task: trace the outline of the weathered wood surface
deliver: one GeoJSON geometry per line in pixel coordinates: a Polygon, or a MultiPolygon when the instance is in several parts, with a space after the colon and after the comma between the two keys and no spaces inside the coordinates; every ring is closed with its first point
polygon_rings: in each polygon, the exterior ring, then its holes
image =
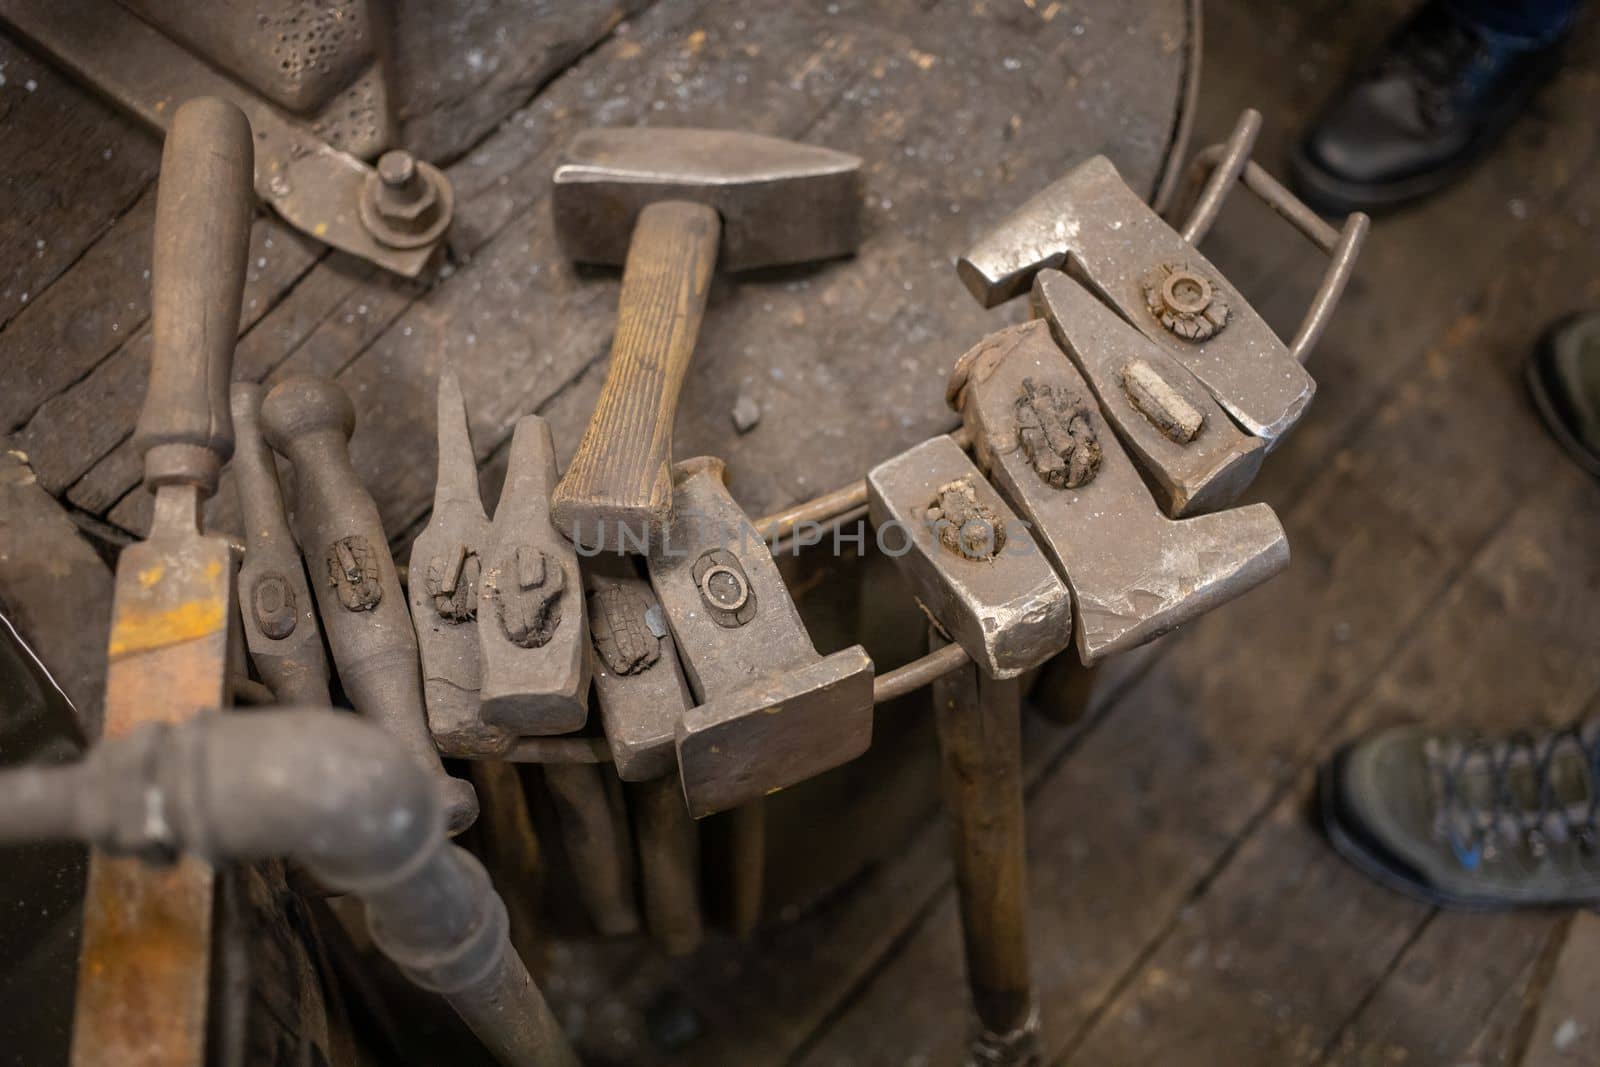
{"type": "MultiPolygon", "coordinates": [[[[728,456],[740,502],[758,512],[857,477],[866,464],[949,424],[940,393],[949,339],[974,336],[990,324],[956,282],[947,261],[974,233],[1077,158],[1106,149],[1140,189],[1154,184],[1170,134],[1186,26],[1175,1],[1129,13],[1110,3],[1082,15],[1060,9],[938,3],[775,5],[771,12],[747,13],[740,4],[683,2],[661,3],[620,29],[449,168],[459,197],[450,268],[385,316],[374,316],[374,299],[394,291],[386,279],[366,279],[320,317],[321,330],[366,319],[376,330],[325,363],[357,397],[361,421],[353,446],[392,531],[409,527],[425,510],[432,463],[430,381],[445,359],[460,366],[481,456],[500,450],[516,416],[532,408],[549,416],[568,455],[594,400],[582,385],[603,361],[616,301],[615,273],[573,270],[554,245],[547,205],[550,172],[562,144],[583,125],[637,122],[739,126],[858,151],[869,163],[869,241],[856,261],[719,282],[683,400],[678,454],[708,451],[728,456]],[[735,436],[728,414],[741,390],[763,407],[763,422],[747,436],[735,436]],[[822,444],[805,465],[789,461],[794,448],[822,444]],[[1079,92],[1070,112],[1060,108],[1061,85],[1079,92]],[[1140,78],[1118,67],[1137,61],[1140,78]]],[[[46,482],[83,508],[138,531],[149,514],[124,442],[138,404],[139,346],[125,344],[37,413],[22,432],[40,454],[64,453],[46,482]]],[[[240,377],[291,367],[311,333],[275,328],[360,268],[330,254],[299,281],[263,284],[260,363],[241,363],[240,377]]],[[[616,20],[596,6],[588,26],[601,33],[616,20]]]]}
{"type": "MultiPolygon", "coordinates": [[[[1600,97],[1592,18],[1572,61],[1500,152],[1456,191],[1376,226],[1346,306],[1311,362],[1321,390],[1309,417],[1268,463],[1257,492],[1283,515],[1296,556],[1288,575],[1148,652],[1075,729],[1027,723],[1032,950],[1048,1050],[1057,1063],[1514,1063],[1550,976],[1559,918],[1439,915],[1369,884],[1328,850],[1305,813],[1313,763],[1362,727],[1402,716],[1494,726],[1600,712],[1593,644],[1600,491],[1565,467],[1521,399],[1519,363],[1546,319],[1600,301],[1595,219],[1593,106],[1600,97]]],[[[678,429],[680,456],[704,449],[728,456],[740,502],[759,511],[857,477],[866,464],[943,426],[943,367],[973,337],[1019,311],[982,317],[949,274],[948,258],[966,239],[1082,154],[1107,148],[1128,175],[1153,181],[1160,137],[1127,139],[1174,90],[1158,78],[1125,86],[1126,41],[1176,51],[1182,40],[1156,5],[1088,14],[1072,4],[942,4],[795,4],[758,19],[728,3],[666,0],[624,25],[497,129],[470,116],[472,150],[450,168],[462,200],[450,276],[403,284],[314,249],[272,288],[240,347],[241,374],[272,379],[300,368],[340,374],[361,412],[355,451],[394,535],[422,518],[432,471],[432,375],[445,359],[461,368],[488,488],[503,476],[504,440],[515,415],[541,409],[569,456],[600,388],[617,276],[563,265],[546,217],[549,170],[565,136],[592,121],[733,124],[862,152],[869,160],[871,238],[856,262],[717,282],[678,429]],[[764,407],[760,426],[737,438],[726,415],[742,388],[764,407]]],[[[849,891],[774,925],[751,951],[714,936],[694,958],[670,966],[636,944],[553,947],[547,988],[588,1051],[628,1062],[865,1064],[954,1061],[969,1028],[943,827],[933,822],[849,891]],[[670,988],[702,1018],[703,1035],[669,1057],[647,1034],[646,1009],[670,988]]],[[[1246,104],[1267,112],[1260,157],[1279,172],[1285,147],[1354,53],[1376,41],[1404,3],[1208,4],[1206,98],[1198,143],[1219,138],[1246,104]]],[[[70,397],[131,348],[115,333],[140,327],[142,293],[116,265],[135,259],[141,201],[149,176],[98,206],[102,219],[47,280],[0,335],[4,365],[33,367],[32,397],[70,397]]],[[[1283,334],[1291,333],[1322,264],[1263,210],[1230,204],[1206,250],[1283,334]]],[[[146,504],[124,439],[140,396],[119,400],[86,465],[25,397],[0,390],[8,425],[34,426],[73,505],[138,530],[146,504]]],[[[605,34],[608,7],[581,5],[605,34]]]]}

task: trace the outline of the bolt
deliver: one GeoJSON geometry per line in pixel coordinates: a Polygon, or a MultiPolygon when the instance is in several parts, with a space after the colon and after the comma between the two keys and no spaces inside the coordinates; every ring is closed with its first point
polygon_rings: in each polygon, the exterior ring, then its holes
{"type": "Polygon", "coordinates": [[[385,185],[394,188],[410,185],[416,173],[415,160],[411,154],[403,150],[390,150],[380,157],[377,167],[378,172],[385,185]]]}
{"type": "Polygon", "coordinates": [[[252,591],[251,600],[254,617],[260,632],[270,640],[281,640],[291,635],[297,626],[296,598],[293,589],[281,574],[269,573],[262,576],[256,583],[252,591]]]}

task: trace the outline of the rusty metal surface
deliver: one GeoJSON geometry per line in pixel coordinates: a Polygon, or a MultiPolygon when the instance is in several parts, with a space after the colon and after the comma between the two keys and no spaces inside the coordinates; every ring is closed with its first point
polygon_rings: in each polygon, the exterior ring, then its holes
{"type": "Polygon", "coordinates": [[[1234,502],[1254,478],[1266,453],[1262,441],[1240,431],[1200,383],[1166,351],[1143,336],[1071,278],[1056,270],[1044,270],[1034,279],[1033,311],[1048,323],[1052,334],[1093,390],[1101,411],[1135,460],[1168,516],[1179,518],[1218,509],[1234,502]]]}
{"type": "Polygon", "coordinates": [[[1063,267],[1144,334],[1185,366],[1246,431],[1265,440],[1269,449],[1295,424],[1315,393],[1315,383],[1274,332],[1212,264],[1159,217],[1128,186],[1108,159],[1097,155],[1031,198],[958,261],[958,273],[979,300],[990,306],[1025,291],[1040,268],[1063,267]]]}
{"type": "Polygon", "coordinates": [[[674,472],[675,519],[666,548],[648,559],[650,579],[665,611],[699,705],[685,713],[676,732],[677,759],[691,814],[698,818],[754,800],[851,760],[867,749],[872,731],[871,662],[859,645],[823,658],[814,648],[765,543],[724,486],[722,463],[701,457],[678,464],[674,472]]]}
{"type": "Polygon", "coordinates": [[[665,614],[653,590],[630,558],[606,554],[586,560],[583,566],[592,646],[592,673],[595,695],[618,775],[626,782],[648,781],[676,772],[675,732],[682,715],[693,703],[665,614]]]}
{"type": "Polygon", "coordinates": [[[314,600],[306,578],[303,560],[288,525],[275,460],[260,432],[259,420],[263,388],[252,383],[233,383],[231,394],[232,414],[237,439],[233,467],[244,527],[245,551],[238,570],[238,594],[243,633],[252,662],[278,703],[320,706],[329,704],[329,669],[314,600]]]}
{"type": "MultiPolygon", "coordinates": [[[[97,850],[90,857],[73,1040],[73,1063],[81,1067],[115,1064],[131,1067],[199,1067],[203,1058],[212,919],[212,869],[204,860],[188,856],[167,869],[149,868],[136,859],[110,856],[97,850]]],[[[162,490],[150,539],[125,549],[119,562],[108,651],[105,737],[114,740],[152,721],[177,722],[212,711],[224,703],[229,625],[235,614],[231,559],[226,539],[200,534],[196,493],[178,486],[162,490]]]]}
{"type": "MultiPolygon", "coordinates": [[[[165,129],[177,105],[195,96],[213,96],[228,100],[245,112],[255,134],[255,188],[258,197],[297,229],[327,244],[410,278],[422,273],[438,241],[412,247],[388,245],[362,221],[362,199],[376,171],[351,153],[334,146],[322,133],[283,112],[216,71],[114,0],[0,0],[0,20],[48,54],[52,59],[157,130],[165,129]]],[[[383,143],[374,134],[349,141],[368,151],[383,143]]]]}
{"type": "Polygon", "coordinates": [[[514,432],[505,482],[496,511],[481,574],[477,623],[481,660],[481,718],[520,735],[564,734],[581,728],[588,717],[590,653],[583,585],[574,548],[550,523],[550,493],[557,479],[554,443],[548,424],[535,414],[520,419],[514,432]]]}
{"type": "Polygon", "coordinates": [[[958,642],[989,676],[1013,678],[1066,648],[1071,643],[1072,607],[1069,591],[1019,519],[955,442],[946,436],[934,438],[874,468],[868,475],[871,522],[918,601],[952,640],[958,642]],[[977,508],[958,513],[948,501],[969,494],[977,508]]]}
{"type": "Polygon", "coordinates": [[[269,445],[292,463],[295,474],[294,528],[307,561],[321,619],[342,687],[357,711],[402,740],[439,787],[453,832],[463,829],[476,818],[477,802],[470,783],[446,774],[427,726],[415,630],[376,507],[351,464],[347,444],[356,417],[349,398],[335,382],[322,378],[294,377],[277,384],[262,401],[261,424],[269,445]]]}
{"type": "MultiPolygon", "coordinates": [[[[125,6],[283,108],[303,115],[322,110],[378,61],[377,36],[369,0],[259,0],[250,4],[231,2],[192,3],[185,0],[117,0],[125,6]]],[[[368,121],[388,129],[387,101],[381,95],[366,102],[373,115],[368,121]]],[[[373,81],[378,94],[384,93],[381,75],[373,81]]],[[[366,154],[358,148],[346,148],[356,155],[366,154]]]]}
{"type": "Polygon", "coordinates": [[[566,253],[576,261],[620,265],[626,257],[637,216],[647,204],[669,199],[704,204],[716,210],[722,222],[717,264],[730,271],[832,258],[853,252],[861,240],[861,159],[849,153],[741,131],[679,128],[609,128],[584,131],[571,143],[555,173],[552,208],[557,234],[566,253]]]}
{"type": "Polygon", "coordinates": [[[441,751],[454,757],[485,757],[505,752],[515,738],[511,730],[485,722],[480,714],[480,656],[477,624],[482,563],[489,541],[490,523],[482,505],[476,465],[463,396],[454,370],[448,367],[440,372],[437,388],[438,471],[430,522],[411,547],[408,589],[410,612],[417,636],[429,729],[441,751]]]}
{"type": "Polygon", "coordinates": [[[1258,504],[1176,522],[1162,514],[1127,454],[1105,425],[1089,387],[1051,337],[1047,325],[1037,320],[992,334],[962,359],[969,369],[960,409],[973,432],[977,459],[1009,502],[1033,525],[1034,533],[1073,588],[1077,647],[1085,665],[1136,646],[1238,596],[1281,571],[1289,561],[1288,544],[1281,524],[1268,505],[1258,504]],[[1100,459],[1092,477],[1073,488],[1051,486],[1042,476],[1019,442],[1019,409],[1024,398],[1046,390],[1079,408],[1086,435],[1097,445],[1100,459]]]}

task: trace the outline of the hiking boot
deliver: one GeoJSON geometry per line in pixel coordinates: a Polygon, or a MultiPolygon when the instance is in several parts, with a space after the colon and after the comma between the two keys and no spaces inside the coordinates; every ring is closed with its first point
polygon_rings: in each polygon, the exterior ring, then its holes
{"type": "Polygon", "coordinates": [[[1592,475],[1600,478],[1600,313],[1589,312],[1568,318],[1549,330],[1541,340],[1527,369],[1527,380],[1536,407],[1553,436],[1582,468],[1592,475]]]}
{"type": "Polygon", "coordinates": [[[1415,725],[1382,729],[1342,749],[1321,772],[1321,818],[1336,849],[1364,872],[1387,885],[1435,905],[1472,909],[1591,904],[1600,900],[1600,841],[1596,782],[1600,775],[1600,726],[1562,729],[1542,736],[1518,734],[1499,740],[1440,734],[1415,725]]]}
{"type": "Polygon", "coordinates": [[[1464,18],[1445,0],[1431,0],[1389,39],[1376,60],[1348,80],[1325,108],[1291,158],[1291,174],[1296,191],[1309,205],[1330,213],[1382,210],[1425,196],[1454,181],[1496,144],[1537,88],[1557,69],[1561,39],[1525,38],[1492,31],[1464,18]]]}

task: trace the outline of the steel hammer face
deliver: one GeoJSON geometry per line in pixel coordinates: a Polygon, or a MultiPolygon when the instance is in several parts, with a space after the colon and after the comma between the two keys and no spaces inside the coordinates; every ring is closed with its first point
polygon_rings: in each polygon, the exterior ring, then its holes
{"type": "Polygon", "coordinates": [[[574,549],[550,521],[550,494],[558,478],[553,441],[548,424],[536,415],[522,417],[514,429],[506,479],[491,527],[480,578],[477,616],[481,671],[481,714],[484,721],[520,735],[563,734],[580,729],[586,721],[589,680],[589,642],[580,575],[574,549]]]}
{"type": "Polygon", "coordinates": [[[1293,426],[1312,398],[1316,384],[1283,343],[1219,271],[1139,198],[1105,157],[1095,156],[1033,197],[958,260],[957,271],[969,289],[987,308],[1027,290],[1036,271],[1052,266],[1063,269],[1189,370],[1247,432],[1264,440],[1269,449],[1293,426]]]}
{"type": "Polygon", "coordinates": [[[622,264],[626,257],[635,221],[645,205],[666,200],[699,203],[715,209],[722,221],[718,265],[732,271],[832,258],[854,252],[860,238],[860,159],[847,153],[739,131],[678,128],[607,128],[584,131],[571,143],[554,175],[553,205],[558,237],[569,256],[581,262],[622,264]]]}
{"type": "Polygon", "coordinates": [[[677,464],[673,472],[677,512],[666,544],[648,558],[649,575],[679,649],[698,705],[682,715],[675,737],[680,774],[691,814],[697,818],[735,807],[821,773],[861,755],[871,742],[873,664],[859,645],[823,658],[817,654],[761,535],[727,492],[719,459],[699,458],[677,464]]]}
{"type": "Polygon", "coordinates": [[[1174,519],[1211,511],[1232,503],[1256,476],[1265,453],[1263,443],[1239,430],[1210,395],[1174,357],[1134,329],[1072,279],[1058,271],[1046,269],[1037,274],[1032,293],[1033,314],[1048,323],[1052,334],[1093,390],[1101,411],[1123,445],[1135,458],[1166,513],[1174,519]]]}
{"type": "Polygon", "coordinates": [[[1025,527],[959,446],[948,435],[929,440],[876,467],[868,474],[869,514],[881,542],[893,556],[920,603],[989,677],[1010,679],[1054,656],[1071,642],[1071,595],[1025,527]]]}
{"type": "Polygon", "coordinates": [[[1130,459],[1106,425],[1087,383],[1053,341],[1046,324],[1037,320],[992,334],[962,358],[966,382],[958,401],[974,440],[978,460],[1017,511],[1031,522],[1036,535],[1067,580],[1075,598],[1077,647],[1085,665],[1145,642],[1241,594],[1282,570],[1288,563],[1288,542],[1270,507],[1260,504],[1176,522],[1161,513],[1130,459]]]}

